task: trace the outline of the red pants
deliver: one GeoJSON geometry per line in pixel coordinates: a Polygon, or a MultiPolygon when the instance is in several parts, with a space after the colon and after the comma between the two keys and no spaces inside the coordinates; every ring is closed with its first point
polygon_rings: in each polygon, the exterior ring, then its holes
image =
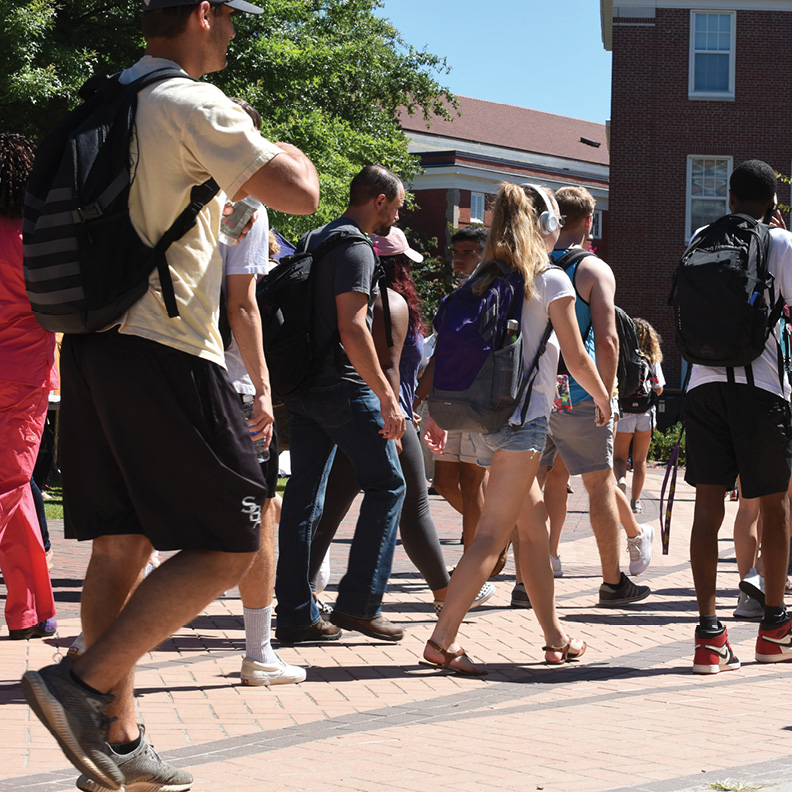
{"type": "Polygon", "coordinates": [[[30,486],[30,481],[36,460],[48,406],[48,389],[4,381],[0,381],[0,566],[7,590],[5,613],[8,629],[25,629],[54,616],[56,612],[47,563],[30,486]]]}

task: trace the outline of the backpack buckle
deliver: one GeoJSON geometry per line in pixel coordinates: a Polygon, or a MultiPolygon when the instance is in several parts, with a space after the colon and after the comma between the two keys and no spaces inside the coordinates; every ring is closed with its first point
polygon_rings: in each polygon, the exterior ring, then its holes
{"type": "Polygon", "coordinates": [[[73,212],[73,217],[75,222],[86,222],[100,218],[103,214],[103,209],[97,202],[84,207],[80,207],[73,212]]]}

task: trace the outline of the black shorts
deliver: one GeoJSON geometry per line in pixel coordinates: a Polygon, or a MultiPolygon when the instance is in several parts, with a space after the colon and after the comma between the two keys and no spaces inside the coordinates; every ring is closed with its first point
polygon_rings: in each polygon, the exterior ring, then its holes
{"type": "Polygon", "coordinates": [[[739,474],[742,495],[748,499],[787,491],[792,467],[792,432],[789,403],[768,391],[745,384],[709,383],[694,388],[686,394],[683,411],[686,433],[686,482],[691,485],[719,485],[732,490],[739,474]]]}
{"type": "Polygon", "coordinates": [[[142,338],[112,331],[78,336],[65,336],[61,356],[62,394],[60,425],[60,451],[64,497],[65,534],[85,541],[107,535],[144,534],[158,550],[196,549],[227,552],[254,552],[258,547],[260,513],[267,491],[239,403],[225,371],[214,363],[142,338]]]}
{"type": "MultiPolygon", "coordinates": [[[[277,426],[273,422],[271,441],[269,447],[269,458],[260,464],[261,470],[267,486],[267,499],[275,498],[277,494],[277,484],[279,475],[279,466],[278,462],[279,452],[279,448],[277,426]]],[[[242,398],[241,394],[239,394],[240,402],[242,398]]]]}

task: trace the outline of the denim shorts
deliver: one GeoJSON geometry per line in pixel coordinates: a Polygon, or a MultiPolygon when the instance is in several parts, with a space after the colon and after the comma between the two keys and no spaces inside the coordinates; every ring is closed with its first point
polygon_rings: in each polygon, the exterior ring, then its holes
{"type": "Polygon", "coordinates": [[[470,434],[477,456],[477,464],[482,467],[490,467],[495,451],[502,450],[515,452],[532,451],[541,454],[545,446],[548,422],[546,417],[542,416],[528,422],[522,426],[508,425],[498,430],[484,434],[470,434]]]}

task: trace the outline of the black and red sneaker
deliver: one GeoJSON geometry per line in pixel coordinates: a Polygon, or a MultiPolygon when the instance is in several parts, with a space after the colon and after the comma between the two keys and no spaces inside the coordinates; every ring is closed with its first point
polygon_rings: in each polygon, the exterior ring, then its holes
{"type": "Polygon", "coordinates": [[[757,662],[764,663],[783,662],[792,660],[792,619],[788,618],[784,623],[777,627],[765,630],[760,623],[756,645],[755,658],[757,662]]]}
{"type": "Polygon", "coordinates": [[[702,635],[697,628],[695,636],[695,650],[693,668],[693,673],[702,674],[716,674],[721,671],[734,670],[740,668],[740,661],[735,655],[728,640],[727,630],[723,628],[722,633],[715,635],[702,635]]]}

